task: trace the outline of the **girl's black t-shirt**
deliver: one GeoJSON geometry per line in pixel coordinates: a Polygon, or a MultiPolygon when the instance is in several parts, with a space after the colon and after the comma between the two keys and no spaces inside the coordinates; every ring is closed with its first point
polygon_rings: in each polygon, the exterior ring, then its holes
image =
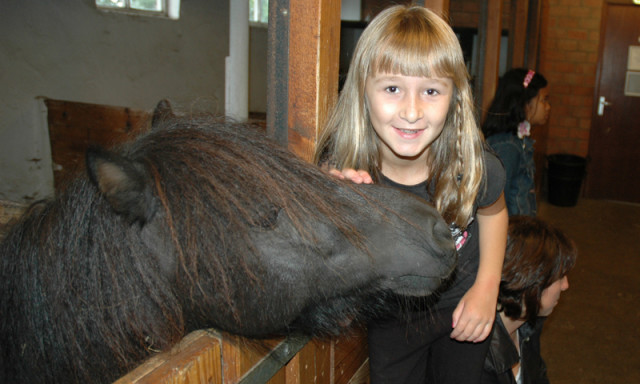
{"type": "MultiPolygon", "coordinates": [[[[506,177],[505,171],[499,159],[492,152],[484,151],[483,155],[485,171],[474,206],[474,213],[466,229],[462,230],[453,224],[449,225],[455,242],[458,253],[458,263],[454,273],[451,277],[436,293],[434,297],[436,307],[441,308],[456,306],[461,298],[473,284],[479,267],[479,233],[478,224],[475,218],[478,207],[490,206],[498,199],[504,188],[506,177]]],[[[413,194],[432,203],[431,193],[434,188],[428,188],[426,181],[420,184],[408,186],[396,183],[381,174],[381,184],[391,186],[413,194]]]]}

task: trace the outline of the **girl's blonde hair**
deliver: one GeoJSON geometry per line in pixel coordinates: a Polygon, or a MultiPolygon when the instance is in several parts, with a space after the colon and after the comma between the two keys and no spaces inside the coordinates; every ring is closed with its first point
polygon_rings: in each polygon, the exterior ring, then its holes
{"type": "Polygon", "coordinates": [[[435,182],[434,202],[437,209],[448,222],[466,227],[473,213],[474,203],[484,171],[482,157],[483,138],[476,122],[468,74],[458,39],[447,23],[433,12],[421,6],[393,6],[383,11],[371,21],[358,41],[345,83],[338,100],[319,139],[315,159],[319,163],[328,154],[333,165],[339,169],[350,168],[366,170],[375,178],[379,179],[381,143],[371,124],[365,94],[366,79],[378,73],[397,73],[408,76],[444,77],[453,79],[454,91],[442,134],[430,145],[427,162],[430,170],[429,181],[435,182]]]}

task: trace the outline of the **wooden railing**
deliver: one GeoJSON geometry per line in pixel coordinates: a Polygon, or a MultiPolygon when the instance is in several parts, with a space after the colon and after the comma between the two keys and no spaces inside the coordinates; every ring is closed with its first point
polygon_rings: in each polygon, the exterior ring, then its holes
{"type": "Polygon", "coordinates": [[[251,340],[211,330],[201,330],[189,334],[177,345],[169,351],[155,355],[125,376],[118,380],[115,384],[244,384],[300,384],[315,383],[338,384],[357,384],[368,383],[368,364],[366,338],[363,332],[359,331],[347,336],[323,340],[291,337],[285,339],[263,340],[251,340]]]}

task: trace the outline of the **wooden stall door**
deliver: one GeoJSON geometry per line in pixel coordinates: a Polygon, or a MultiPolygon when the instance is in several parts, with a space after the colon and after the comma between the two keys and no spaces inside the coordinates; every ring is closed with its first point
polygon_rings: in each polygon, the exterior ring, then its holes
{"type": "Polygon", "coordinates": [[[590,161],[587,168],[586,189],[585,193],[587,197],[640,203],[640,152],[638,148],[640,141],[640,123],[637,118],[640,107],[640,6],[604,3],[603,7],[600,52],[589,148],[590,161]],[[625,94],[625,82],[630,75],[636,91],[635,95],[625,94]]]}

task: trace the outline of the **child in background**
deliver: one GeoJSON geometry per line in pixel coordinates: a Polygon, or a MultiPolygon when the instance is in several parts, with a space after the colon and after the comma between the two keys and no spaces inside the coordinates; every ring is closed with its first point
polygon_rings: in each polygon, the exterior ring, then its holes
{"type": "Polygon", "coordinates": [[[537,209],[534,175],[535,171],[533,140],[529,137],[531,127],[545,124],[548,119],[551,108],[548,99],[547,81],[542,75],[532,70],[519,68],[509,70],[500,78],[495,95],[482,128],[484,134],[488,143],[501,159],[506,170],[507,178],[504,192],[509,215],[524,215],[535,216],[537,209]]]}
{"type": "Polygon", "coordinates": [[[492,329],[505,248],[508,217],[503,195],[504,171],[498,159],[485,150],[481,133],[476,124],[467,71],[458,39],[446,22],[422,6],[394,6],[383,11],[372,20],[359,39],[343,89],[318,143],[315,160],[320,164],[328,163],[334,175],[360,183],[377,183],[401,189],[431,201],[449,224],[459,255],[456,272],[429,301],[393,318],[371,322],[368,326],[371,383],[478,383],[489,344],[486,340],[492,329]]]}
{"type": "Polygon", "coordinates": [[[546,366],[540,354],[540,337],[545,317],[549,315],[557,304],[561,293],[569,287],[567,275],[575,264],[577,252],[574,244],[559,230],[538,219],[526,216],[511,216],[509,226],[509,235],[498,299],[498,314],[490,348],[486,361],[481,384],[509,384],[516,383],[539,384],[548,384],[546,366]]]}

